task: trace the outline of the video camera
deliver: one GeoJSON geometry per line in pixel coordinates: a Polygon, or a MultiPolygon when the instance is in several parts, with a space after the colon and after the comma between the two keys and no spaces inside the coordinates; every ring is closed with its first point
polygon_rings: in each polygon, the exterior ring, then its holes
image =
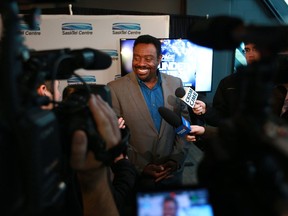
{"type": "Polygon", "coordinates": [[[286,147],[278,145],[280,140],[286,144],[288,127],[285,121],[272,112],[272,92],[276,86],[288,82],[288,66],[287,55],[281,52],[288,50],[288,26],[264,26],[246,25],[239,17],[216,16],[198,22],[190,26],[188,34],[188,39],[197,44],[218,50],[235,50],[243,42],[255,44],[261,56],[260,60],[251,64],[237,68],[237,72],[224,81],[231,80],[235,81],[224,87],[228,96],[233,95],[237,103],[234,114],[219,126],[219,135],[210,143],[203,160],[199,166],[198,173],[199,182],[208,188],[212,195],[215,213],[222,216],[231,215],[269,215],[273,216],[287,214],[288,195],[287,190],[288,184],[287,161],[288,157],[286,147]],[[282,135],[275,133],[271,136],[271,131],[267,130],[267,125],[273,125],[277,130],[282,131],[282,135]]]}
{"type": "MultiPolygon", "coordinates": [[[[106,147],[105,143],[98,134],[97,129],[90,111],[87,105],[89,99],[91,94],[97,94],[101,96],[111,107],[112,105],[112,101],[109,88],[105,85],[87,84],[75,84],[66,86],[63,92],[63,102],[58,105],[55,110],[56,115],[61,124],[61,132],[64,139],[64,143],[71,143],[70,139],[73,132],[80,129],[86,132],[88,139],[88,148],[93,151],[96,158],[104,163],[104,164],[109,165],[112,163],[116,156],[126,152],[127,143],[130,135],[128,129],[121,129],[122,142],[110,150],[106,151],[106,147]]],[[[69,152],[68,148],[65,152],[69,152]]]]}
{"type": "Polygon", "coordinates": [[[1,40],[0,55],[1,74],[0,83],[1,88],[0,95],[1,100],[0,115],[0,146],[1,150],[0,157],[1,165],[0,169],[3,175],[0,181],[0,189],[2,197],[6,202],[0,210],[3,215],[16,216],[42,216],[60,213],[66,215],[65,201],[66,197],[67,180],[71,173],[68,163],[71,135],[74,130],[83,129],[88,135],[89,148],[94,152],[97,159],[109,164],[116,156],[125,150],[129,136],[129,130],[122,130],[122,143],[118,146],[107,151],[104,142],[98,134],[97,128],[91,118],[91,114],[87,106],[87,101],[90,94],[95,93],[99,94],[108,102],[110,93],[105,86],[97,85],[96,89],[84,82],[64,101],[56,105],[54,110],[44,110],[40,108],[45,101],[36,92],[37,87],[46,80],[59,80],[68,78],[79,68],[90,70],[106,69],[111,66],[112,61],[110,56],[105,53],[89,48],[77,50],[65,49],[39,51],[29,50],[23,43],[23,39],[20,34],[18,7],[16,2],[8,0],[0,3],[0,9],[3,32],[1,40]]]}

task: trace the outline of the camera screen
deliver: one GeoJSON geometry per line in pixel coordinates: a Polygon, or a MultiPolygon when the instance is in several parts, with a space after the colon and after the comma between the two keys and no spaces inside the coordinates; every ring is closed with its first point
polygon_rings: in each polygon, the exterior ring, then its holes
{"type": "Polygon", "coordinates": [[[203,188],[185,188],[187,189],[182,189],[166,191],[162,191],[138,192],[136,196],[137,216],[163,216],[167,215],[186,216],[213,216],[213,210],[211,205],[209,201],[209,195],[207,190],[203,188]]]}

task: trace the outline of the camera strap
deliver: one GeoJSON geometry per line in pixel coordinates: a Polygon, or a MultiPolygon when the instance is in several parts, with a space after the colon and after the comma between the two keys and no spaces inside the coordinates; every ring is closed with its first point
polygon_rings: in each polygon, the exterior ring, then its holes
{"type": "Polygon", "coordinates": [[[102,138],[99,136],[97,141],[98,143],[98,145],[93,145],[93,148],[90,144],[90,149],[94,152],[95,156],[96,159],[102,161],[106,166],[110,166],[114,161],[114,159],[120,155],[121,153],[125,153],[127,148],[130,136],[130,131],[127,127],[123,129],[119,129],[121,130],[121,136],[122,138],[119,144],[112,148],[108,150],[106,150],[106,145],[102,138]]]}

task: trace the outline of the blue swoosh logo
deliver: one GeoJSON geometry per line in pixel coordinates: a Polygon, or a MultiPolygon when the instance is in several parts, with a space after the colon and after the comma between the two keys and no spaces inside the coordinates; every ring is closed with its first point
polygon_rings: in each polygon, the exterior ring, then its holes
{"type": "MultiPolygon", "coordinates": [[[[80,77],[84,80],[83,81],[91,83],[96,82],[96,80],[95,76],[89,75],[84,76],[86,75],[80,77]]],[[[68,84],[70,84],[82,82],[82,80],[81,80],[77,77],[73,76],[67,80],[68,84]]]]}
{"type": "Polygon", "coordinates": [[[111,57],[118,57],[118,53],[117,50],[109,49],[101,49],[101,51],[107,54],[111,57]]]}
{"type": "Polygon", "coordinates": [[[92,24],[90,23],[62,23],[62,30],[93,30],[92,24]]]}
{"type": "Polygon", "coordinates": [[[141,27],[139,23],[113,23],[112,28],[112,30],[141,30],[141,27]]]}
{"type": "Polygon", "coordinates": [[[21,23],[20,26],[20,30],[23,31],[27,30],[32,31],[40,31],[40,27],[38,23],[35,28],[36,29],[31,29],[28,24],[24,23],[21,23]]]}

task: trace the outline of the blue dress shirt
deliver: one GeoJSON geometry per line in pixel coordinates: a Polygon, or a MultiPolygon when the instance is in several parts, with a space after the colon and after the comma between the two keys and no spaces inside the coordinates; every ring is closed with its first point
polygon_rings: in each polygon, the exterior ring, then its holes
{"type": "Polygon", "coordinates": [[[158,80],[155,86],[151,89],[148,88],[145,84],[145,83],[138,79],[139,84],[143,95],[149,110],[155,126],[157,128],[158,132],[160,131],[161,123],[162,118],[158,111],[158,108],[164,106],[164,101],[163,97],[162,86],[161,76],[162,75],[158,74],[158,80]]]}

